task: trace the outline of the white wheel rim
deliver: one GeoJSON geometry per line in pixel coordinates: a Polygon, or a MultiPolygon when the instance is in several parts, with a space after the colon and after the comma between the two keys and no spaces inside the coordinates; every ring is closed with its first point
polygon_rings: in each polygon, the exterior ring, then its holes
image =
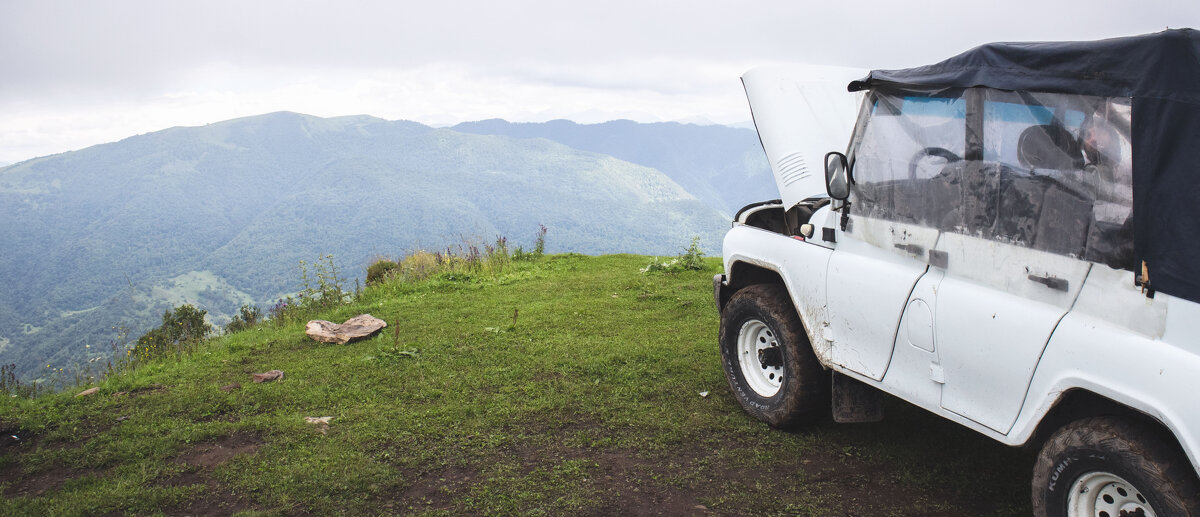
{"type": "Polygon", "coordinates": [[[778,393],[782,382],[783,370],[782,366],[771,366],[763,364],[761,351],[774,348],[777,354],[779,345],[774,334],[766,324],[758,320],[749,320],[743,324],[738,334],[737,347],[738,359],[742,374],[750,388],[757,394],[767,399],[778,393]]]}
{"type": "Polygon", "coordinates": [[[1149,505],[1146,499],[1131,483],[1116,475],[1105,472],[1089,472],[1080,477],[1073,485],[1067,501],[1067,517],[1117,517],[1123,515],[1143,515],[1147,517],[1156,517],[1155,513],[1149,505]]]}

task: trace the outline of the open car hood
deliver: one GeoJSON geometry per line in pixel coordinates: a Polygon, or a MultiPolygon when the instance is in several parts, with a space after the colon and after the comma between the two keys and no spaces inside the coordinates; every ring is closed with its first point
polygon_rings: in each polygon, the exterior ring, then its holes
{"type": "Polygon", "coordinates": [[[862,94],[848,93],[846,85],[852,80],[863,76],[864,70],[847,68],[804,65],[757,67],[743,74],[742,79],[756,128],[772,169],[784,206],[789,207],[805,199],[826,193],[823,162],[825,153],[832,151],[845,151],[850,139],[862,94]]]}

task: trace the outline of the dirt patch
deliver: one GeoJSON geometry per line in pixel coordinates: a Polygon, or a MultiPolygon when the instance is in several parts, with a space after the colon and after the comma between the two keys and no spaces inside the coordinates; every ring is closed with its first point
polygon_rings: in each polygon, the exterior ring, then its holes
{"type": "Polygon", "coordinates": [[[85,476],[97,474],[102,471],[91,469],[77,469],[54,464],[31,473],[22,467],[22,456],[40,449],[47,450],[61,450],[79,447],[88,440],[112,427],[115,423],[110,421],[100,422],[85,421],[78,424],[86,432],[79,440],[46,442],[41,435],[29,432],[21,428],[0,422],[0,485],[4,486],[2,492],[5,497],[36,497],[55,490],[65,482],[85,476]]]}
{"type": "Polygon", "coordinates": [[[171,485],[187,486],[199,484],[206,485],[203,493],[182,505],[164,510],[165,515],[232,515],[238,512],[257,509],[243,494],[232,491],[210,477],[204,472],[187,472],[172,479],[175,483],[167,483],[171,485]]]}
{"type": "Polygon", "coordinates": [[[241,419],[240,415],[223,411],[200,417],[194,419],[194,421],[198,423],[217,422],[217,421],[229,423],[235,423],[240,421],[241,419]]]}
{"type": "Polygon", "coordinates": [[[164,510],[167,515],[229,515],[242,511],[256,509],[251,501],[241,494],[225,486],[211,476],[212,470],[238,456],[255,453],[263,443],[262,437],[248,433],[236,433],[215,440],[198,444],[176,456],[172,461],[185,467],[184,471],[179,474],[160,480],[160,484],[167,486],[182,486],[205,485],[203,493],[182,505],[164,510]]]}
{"type": "Polygon", "coordinates": [[[0,420],[0,458],[14,451],[19,450],[30,446],[36,442],[37,436],[28,432],[21,428],[14,425],[7,424],[2,420],[0,420]]]}
{"type": "Polygon", "coordinates": [[[190,466],[209,469],[218,466],[239,455],[246,454],[252,454],[257,451],[264,441],[254,434],[246,433],[237,433],[219,439],[215,441],[198,444],[175,457],[175,462],[190,466]]]}
{"type": "Polygon", "coordinates": [[[700,500],[703,489],[682,489],[665,481],[679,474],[678,470],[689,468],[697,451],[676,451],[670,456],[644,454],[631,448],[575,446],[580,434],[602,438],[607,431],[597,423],[582,419],[571,421],[556,421],[539,419],[526,425],[525,432],[511,445],[493,450],[478,457],[456,459],[451,465],[428,469],[401,469],[401,477],[410,483],[392,499],[379,502],[384,511],[442,511],[457,515],[472,515],[465,498],[480,483],[495,483],[488,479],[492,466],[499,463],[517,466],[511,474],[519,477],[542,476],[565,462],[582,460],[587,477],[582,488],[594,496],[590,508],[547,509],[552,513],[565,511],[573,515],[596,516],[621,515],[640,516],[663,515],[706,515],[710,513],[700,500]]]}
{"type": "Polygon", "coordinates": [[[94,474],[99,471],[67,468],[59,466],[54,466],[32,473],[27,472],[20,465],[20,456],[37,449],[40,437],[23,429],[0,422],[0,486],[4,486],[3,496],[7,498],[40,496],[61,486],[64,482],[87,475],[94,474]]]}
{"type": "Polygon", "coordinates": [[[953,494],[941,493],[935,490],[917,489],[899,482],[895,471],[878,463],[836,452],[819,451],[807,454],[795,461],[772,470],[777,474],[790,475],[807,489],[823,495],[825,501],[838,501],[838,505],[849,515],[861,516],[907,514],[919,514],[925,516],[955,516],[964,514],[961,507],[938,510],[937,505],[954,499],[953,494]]]}
{"type": "Polygon", "coordinates": [[[120,391],[113,393],[112,397],[122,397],[127,396],[134,397],[165,392],[167,391],[167,387],[157,384],[151,384],[146,386],[132,389],[128,391],[120,391]]]}
{"type": "Polygon", "coordinates": [[[982,492],[969,480],[955,485],[939,484],[929,472],[945,468],[956,470],[945,456],[979,456],[980,464],[993,464],[992,459],[1021,461],[1020,453],[1001,446],[973,440],[966,430],[930,430],[929,419],[896,419],[887,427],[847,432],[844,427],[831,425],[807,431],[819,435],[805,448],[774,452],[731,438],[720,443],[705,441],[652,450],[608,445],[636,431],[607,427],[583,418],[567,421],[538,418],[513,429],[525,430],[510,443],[477,456],[454,458],[449,466],[427,471],[400,469],[407,488],[380,504],[388,511],[445,511],[454,514],[470,514],[467,495],[482,489],[503,490],[491,476],[495,463],[516,467],[502,475],[533,483],[571,461],[581,468],[583,473],[564,482],[584,494],[560,493],[550,487],[539,507],[552,512],[565,511],[575,515],[700,515],[827,514],[854,516],[922,515],[935,516],[1021,514],[1022,491],[1015,503],[1011,494],[982,492]],[[947,443],[939,449],[922,440],[912,441],[896,438],[886,448],[891,454],[879,455],[877,450],[864,447],[879,441],[873,434],[908,435],[924,432],[930,439],[945,438],[947,443]],[[579,495],[589,503],[587,508],[559,508],[554,501],[579,495]]]}
{"type": "Polygon", "coordinates": [[[238,512],[256,509],[255,505],[242,494],[236,492],[226,487],[211,477],[207,470],[193,469],[162,481],[163,486],[182,486],[205,485],[202,493],[183,504],[162,510],[167,515],[231,515],[238,512]]]}
{"type": "Polygon", "coordinates": [[[465,515],[463,508],[459,501],[461,495],[467,493],[471,485],[481,478],[480,473],[471,467],[461,466],[452,466],[433,470],[412,472],[413,482],[408,488],[401,492],[395,500],[383,502],[381,506],[388,511],[397,511],[404,513],[410,510],[415,511],[436,510],[449,511],[454,514],[465,515]]]}
{"type": "Polygon", "coordinates": [[[48,492],[55,490],[65,482],[90,475],[97,475],[101,471],[93,470],[85,470],[57,467],[53,467],[33,474],[24,474],[20,468],[6,469],[0,469],[0,485],[8,484],[3,493],[6,498],[21,497],[36,497],[41,496],[48,492]]]}
{"type": "Polygon", "coordinates": [[[662,481],[676,474],[676,470],[688,468],[694,461],[686,452],[678,456],[670,457],[645,456],[632,449],[613,448],[609,449],[576,449],[568,451],[568,456],[593,461],[598,466],[593,481],[593,487],[600,495],[600,502],[593,508],[586,509],[581,513],[585,515],[618,515],[641,516],[664,515],[705,515],[709,510],[701,501],[704,492],[693,487],[673,486],[662,481]]]}
{"type": "MultiPolygon", "coordinates": [[[[830,451],[821,451],[788,457],[775,457],[763,465],[731,465],[716,455],[705,455],[695,449],[674,451],[649,457],[634,450],[620,449],[576,450],[567,450],[565,457],[588,459],[598,465],[590,484],[600,494],[598,506],[579,512],[585,515],[739,515],[773,513],[800,513],[807,506],[839,508],[846,515],[858,516],[912,514],[935,516],[957,516],[971,501],[958,501],[955,494],[905,486],[893,470],[872,462],[830,451]],[[743,489],[769,488],[779,496],[769,501],[749,501],[736,498],[743,489]],[[954,507],[947,507],[945,501],[954,501],[954,507]]],[[[745,457],[753,457],[754,451],[746,451],[745,457]]]]}
{"type": "MultiPolygon", "coordinates": [[[[542,437],[551,437],[582,433],[589,435],[605,435],[612,434],[599,420],[586,416],[580,416],[567,420],[552,414],[548,414],[538,417],[529,419],[506,426],[505,430],[506,434],[517,436],[542,437]]],[[[541,375],[546,379],[560,379],[566,376],[556,371],[541,375]]]]}

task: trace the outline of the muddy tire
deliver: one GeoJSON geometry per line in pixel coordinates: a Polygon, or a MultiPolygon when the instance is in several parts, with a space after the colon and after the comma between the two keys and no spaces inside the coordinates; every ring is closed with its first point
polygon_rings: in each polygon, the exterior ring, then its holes
{"type": "Polygon", "coordinates": [[[724,370],[733,393],[743,408],[754,417],[777,428],[793,428],[827,412],[829,405],[829,373],[822,368],[812,350],[800,320],[784,286],[775,284],[756,284],[742,289],[732,296],[722,312],[719,339],[724,370]]]}
{"type": "Polygon", "coordinates": [[[1195,473],[1183,452],[1176,446],[1172,437],[1159,429],[1134,420],[1104,417],[1079,420],[1071,423],[1054,433],[1042,448],[1034,468],[1032,487],[1032,504],[1037,517],[1066,517],[1106,515],[1116,517],[1121,515],[1166,516],[1200,516],[1200,493],[1195,473]]]}

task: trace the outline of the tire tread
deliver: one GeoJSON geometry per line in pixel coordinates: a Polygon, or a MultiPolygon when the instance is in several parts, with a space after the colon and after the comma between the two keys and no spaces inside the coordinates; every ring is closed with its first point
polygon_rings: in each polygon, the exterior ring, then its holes
{"type": "Polygon", "coordinates": [[[784,286],[779,284],[755,284],[741,289],[731,297],[722,314],[719,339],[726,376],[735,397],[747,412],[774,427],[788,429],[802,425],[829,408],[829,376],[813,352],[802,323],[784,286]],[[793,373],[781,388],[781,392],[769,400],[766,408],[761,407],[764,400],[749,391],[748,387],[738,385],[741,375],[735,352],[729,350],[736,347],[735,341],[741,324],[749,314],[759,316],[772,327],[785,351],[788,371],[793,373]]]}
{"type": "MultiPolygon", "coordinates": [[[[1160,428],[1135,419],[1114,417],[1093,417],[1075,421],[1056,431],[1043,446],[1036,462],[1031,486],[1034,515],[1040,517],[1057,517],[1063,515],[1063,510],[1048,507],[1049,485],[1060,458],[1077,449],[1095,449],[1114,456],[1137,472],[1149,486],[1138,486],[1142,490],[1150,489],[1163,494],[1161,504],[1168,507],[1156,509],[1160,515],[1200,517],[1200,483],[1190,462],[1169,433],[1160,428]]],[[[1056,482],[1073,483],[1070,478],[1056,482]]]]}

